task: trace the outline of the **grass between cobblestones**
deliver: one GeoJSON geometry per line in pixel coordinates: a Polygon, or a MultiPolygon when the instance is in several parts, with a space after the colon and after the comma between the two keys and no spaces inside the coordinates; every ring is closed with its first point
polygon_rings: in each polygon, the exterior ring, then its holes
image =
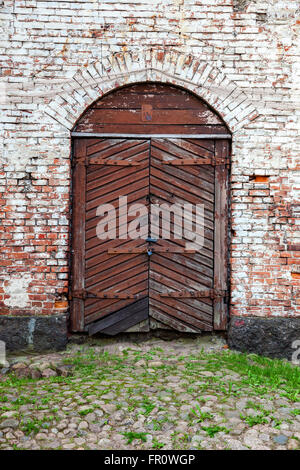
{"type": "Polygon", "coordinates": [[[56,355],[63,363],[72,367],[72,375],[68,377],[53,377],[37,379],[19,378],[12,373],[3,376],[5,380],[0,381],[0,426],[6,420],[12,420],[11,426],[0,428],[0,449],[261,449],[300,449],[300,368],[285,361],[268,359],[251,354],[247,355],[226,350],[208,352],[188,341],[165,342],[157,340],[140,345],[124,345],[121,350],[96,346],[73,346],[66,352],[56,355]]]}

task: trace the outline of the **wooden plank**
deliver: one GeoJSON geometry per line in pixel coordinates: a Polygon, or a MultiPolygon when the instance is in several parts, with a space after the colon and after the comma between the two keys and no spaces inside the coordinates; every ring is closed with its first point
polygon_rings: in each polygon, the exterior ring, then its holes
{"type": "MultiPolygon", "coordinates": [[[[133,300],[123,299],[86,299],[85,304],[85,324],[88,324],[98,320],[114,312],[131,304],[133,300]]],[[[131,288],[130,291],[139,294],[143,294],[142,298],[148,296],[147,284],[145,288],[145,283],[141,283],[131,288]]]]}
{"type": "Polygon", "coordinates": [[[199,275],[193,272],[193,277],[191,276],[187,277],[186,275],[172,269],[172,259],[171,255],[168,263],[165,258],[163,264],[156,262],[161,260],[157,255],[155,261],[151,259],[150,270],[150,278],[159,282],[161,286],[161,293],[165,292],[168,293],[170,289],[179,290],[184,290],[187,284],[188,284],[190,288],[196,291],[204,289],[211,286],[212,282],[208,278],[204,278],[199,275]]]}
{"type": "Polygon", "coordinates": [[[183,321],[186,324],[190,326],[201,330],[205,324],[205,328],[206,332],[208,329],[212,330],[212,312],[206,313],[198,308],[200,304],[199,299],[190,299],[190,305],[182,299],[171,298],[161,297],[156,294],[158,293],[153,293],[149,299],[149,313],[151,317],[153,312],[155,310],[166,313],[172,318],[176,318],[183,321]]]}
{"type": "MultiPolygon", "coordinates": [[[[177,194],[177,191],[174,192],[174,188],[172,186],[166,187],[164,189],[160,187],[160,180],[152,178],[151,181],[152,183],[151,188],[150,199],[151,203],[155,204],[164,203],[170,203],[171,200],[173,204],[182,204],[186,202],[193,202],[183,198],[185,197],[181,194],[177,194]]],[[[206,210],[204,215],[205,221],[205,227],[210,230],[214,230],[214,207],[212,204],[210,207],[206,207],[206,210]]],[[[208,191],[214,194],[214,192],[211,192],[211,185],[208,191]]]]}
{"type": "MultiPolygon", "coordinates": [[[[109,203],[113,200],[118,200],[119,196],[124,196],[131,192],[135,192],[144,188],[147,182],[149,173],[148,168],[144,168],[146,169],[141,170],[136,174],[130,174],[119,180],[116,173],[115,181],[103,188],[102,186],[93,190],[91,193],[89,192],[87,196],[88,200],[86,207],[87,211],[97,208],[100,204],[104,204],[109,203]]],[[[87,215],[89,219],[89,214],[87,214],[87,215]]],[[[131,167],[127,168],[130,169],[131,167]]]]}
{"type": "MultiPolygon", "coordinates": [[[[86,169],[83,161],[86,156],[86,140],[79,139],[74,141],[74,154],[75,166],[73,172],[73,187],[72,191],[73,197],[72,228],[73,237],[72,240],[72,256],[71,286],[72,291],[85,289],[85,253],[84,249],[85,243],[85,208],[86,186],[86,169]],[[82,163],[76,163],[79,158],[82,163]]],[[[71,323],[71,331],[84,331],[84,301],[81,299],[73,299],[71,303],[71,313],[70,317],[71,323]]]]}
{"type": "Polygon", "coordinates": [[[210,212],[213,212],[213,202],[214,198],[212,194],[202,190],[196,191],[195,187],[190,185],[190,192],[187,192],[186,186],[182,180],[178,179],[172,178],[172,176],[176,176],[176,172],[173,171],[174,169],[170,167],[165,167],[164,171],[156,166],[153,165],[152,170],[152,178],[153,184],[159,188],[161,187],[164,191],[168,192],[175,195],[188,203],[197,204],[206,204],[207,208],[210,212]]]}
{"type": "Polygon", "coordinates": [[[161,304],[161,309],[166,311],[167,308],[171,316],[173,315],[173,311],[176,312],[176,311],[180,312],[181,318],[188,323],[197,326],[201,322],[205,323],[212,330],[213,307],[212,302],[204,301],[208,298],[183,298],[161,297],[159,293],[154,291],[151,292],[150,305],[152,307],[154,300],[160,304],[161,304]]]}
{"type": "Polygon", "coordinates": [[[82,132],[88,134],[84,137],[95,137],[98,133],[100,138],[117,136],[127,138],[136,138],[137,134],[144,138],[148,138],[152,134],[158,137],[162,135],[170,134],[176,137],[180,135],[184,138],[197,136],[197,138],[201,138],[201,134],[206,136],[202,137],[206,139],[211,138],[218,138],[218,134],[222,134],[222,138],[231,138],[225,125],[202,125],[180,124],[170,124],[166,123],[160,124],[143,123],[139,124],[100,124],[96,123],[78,123],[74,132],[73,130],[72,135],[79,137],[78,133],[82,132]]]}
{"type": "Polygon", "coordinates": [[[198,156],[200,154],[198,153],[206,152],[210,152],[210,154],[213,158],[215,149],[214,141],[212,135],[209,139],[205,139],[202,135],[202,138],[190,138],[186,137],[182,139],[177,138],[172,140],[173,144],[198,156]]]}
{"type": "Polygon", "coordinates": [[[162,131],[158,126],[170,127],[178,126],[192,127],[195,123],[203,125],[200,133],[204,133],[204,127],[212,127],[216,128],[221,127],[226,133],[226,126],[224,126],[222,119],[205,103],[192,94],[186,91],[170,85],[163,84],[158,87],[154,87],[153,84],[140,84],[125,87],[105,96],[94,103],[82,117],[79,121],[76,127],[76,131],[96,132],[98,128],[101,133],[111,132],[123,133],[132,126],[141,128],[138,133],[145,129],[144,133],[152,132],[155,125],[158,129],[158,134],[162,131]],[[147,116],[147,120],[143,121],[143,114],[142,109],[151,107],[151,113],[147,116]],[[118,127],[117,131],[110,126],[118,127]]]}
{"type": "Polygon", "coordinates": [[[119,160],[126,160],[130,157],[143,152],[148,149],[149,145],[149,141],[132,139],[122,139],[117,142],[116,143],[116,139],[105,139],[113,143],[111,145],[107,145],[105,149],[103,142],[97,146],[96,144],[89,148],[89,152],[88,154],[89,158],[94,157],[100,157],[104,159],[109,159],[112,157],[119,160]]]}
{"type": "Polygon", "coordinates": [[[88,326],[88,332],[90,336],[96,333],[100,332],[111,335],[114,335],[123,331],[134,325],[139,323],[144,320],[148,319],[148,299],[147,297],[130,304],[125,307],[98,321],[93,323],[88,326]]]}
{"type": "MultiPolygon", "coordinates": [[[[115,267],[115,263],[113,263],[111,257],[107,257],[107,261],[102,263],[101,264],[101,271],[100,273],[98,265],[86,269],[86,287],[87,289],[94,285],[111,277],[114,273],[115,267]]],[[[134,257],[122,255],[117,259],[119,274],[124,273],[135,266],[141,261],[139,256],[134,257]]],[[[148,269],[148,262],[145,257],[144,263],[144,267],[148,269]]]]}
{"type": "Polygon", "coordinates": [[[148,119],[152,119],[149,121],[144,121],[142,110],[141,108],[127,109],[107,109],[91,108],[85,115],[81,122],[88,126],[92,125],[95,123],[103,125],[108,124],[115,124],[116,122],[120,125],[137,124],[145,123],[145,127],[148,124],[163,125],[167,122],[169,126],[173,124],[178,125],[222,125],[222,122],[220,118],[212,113],[207,113],[207,111],[201,111],[193,109],[172,109],[168,110],[164,109],[153,109],[151,114],[148,119]]]}
{"type": "MultiPolygon", "coordinates": [[[[95,132],[81,131],[80,132],[74,131],[70,132],[72,137],[83,138],[88,138],[93,144],[98,139],[108,139],[116,137],[120,139],[138,139],[142,140],[152,138],[165,138],[170,139],[174,138],[181,139],[190,139],[204,141],[208,142],[208,139],[219,139],[223,140],[226,139],[231,140],[232,137],[231,134],[227,133],[227,129],[222,126],[223,132],[220,132],[221,126],[216,130],[216,134],[212,134],[212,130],[210,127],[208,135],[204,133],[205,127],[203,126],[199,126],[199,134],[197,134],[196,129],[192,130],[191,127],[187,128],[191,133],[186,132],[182,134],[178,133],[178,128],[175,128],[176,133],[174,134],[170,133],[168,134],[160,131],[158,134],[150,133],[148,128],[146,133],[138,132],[140,133],[126,133],[116,132],[116,128],[112,133],[99,132],[95,132]]],[[[163,130],[166,130],[165,126],[163,130]]]]}
{"type": "MultiPolygon", "coordinates": [[[[215,173],[215,230],[214,253],[214,288],[221,290],[228,290],[227,281],[227,274],[228,238],[227,232],[228,228],[228,173],[225,165],[216,167],[215,173]]],[[[222,298],[216,298],[214,302],[214,330],[225,330],[227,326],[228,307],[226,301],[226,297],[222,298]]],[[[229,151],[228,142],[226,140],[216,142],[216,158],[228,158],[229,151]]]]}
{"type": "MultiPolygon", "coordinates": [[[[136,168],[127,167],[118,169],[118,173],[114,173],[108,177],[99,178],[91,184],[88,184],[87,198],[87,202],[91,202],[90,206],[87,205],[87,210],[98,207],[97,201],[97,197],[101,197],[101,204],[117,202],[117,209],[120,196],[127,196],[128,200],[133,196],[134,200],[141,199],[141,194],[143,194],[145,198],[148,192],[148,187],[146,183],[149,177],[149,169],[143,165],[142,167],[136,168]],[[139,197],[134,195],[139,194],[139,197]]],[[[88,213],[87,219],[90,218],[88,213]]]]}
{"type": "Polygon", "coordinates": [[[106,186],[107,192],[109,192],[109,185],[115,181],[117,176],[119,180],[126,178],[131,174],[140,174],[136,170],[144,169],[148,166],[148,162],[143,162],[138,165],[135,165],[140,167],[138,168],[131,168],[131,165],[125,165],[124,164],[125,168],[117,168],[118,174],[115,173],[115,168],[108,168],[103,167],[99,168],[91,167],[88,168],[87,177],[87,188],[88,194],[93,194],[91,191],[100,187],[106,186]],[[130,166],[130,168],[127,167],[130,166]]]}
{"type": "Polygon", "coordinates": [[[141,287],[143,291],[147,289],[148,273],[146,268],[145,263],[140,264],[136,267],[129,270],[122,275],[119,273],[118,264],[117,262],[115,265],[115,276],[112,276],[104,281],[101,280],[91,287],[94,290],[109,290],[107,291],[116,290],[120,294],[124,292],[128,293],[132,293],[130,289],[140,283],[141,287]]]}
{"type": "Polygon", "coordinates": [[[200,333],[204,329],[201,324],[201,328],[197,328],[191,325],[187,325],[183,320],[182,322],[180,318],[177,318],[177,312],[173,317],[167,313],[160,310],[161,305],[153,302],[153,306],[159,307],[154,309],[152,309],[150,305],[150,315],[155,319],[161,322],[166,325],[170,328],[180,332],[191,333],[200,333]]]}
{"type": "Polygon", "coordinates": [[[178,139],[180,138],[165,139],[161,138],[157,139],[152,137],[151,139],[151,143],[154,148],[157,148],[168,154],[177,158],[214,158],[214,148],[210,144],[209,148],[205,148],[202,146],[196,145],[194,144],[186,138],[178,139]]]}
{"type": "Polygon", "coordinates": [[[188,95],[186,92],[173,94],[164,92],[159,94],[151,92],[151,90],[144,92],[134,92],[124,94],[124,88],[121,93],[114,93],[105,97],[94,104],[93,108],[101,109],[136,109],[141,108],[143,104],[151,106],[156,109],[165,109],[169,108],[174,109],[192,109],[211,112],[208,107],[203,103],[199,102],[199,99],[192,95],[188,95]]]}

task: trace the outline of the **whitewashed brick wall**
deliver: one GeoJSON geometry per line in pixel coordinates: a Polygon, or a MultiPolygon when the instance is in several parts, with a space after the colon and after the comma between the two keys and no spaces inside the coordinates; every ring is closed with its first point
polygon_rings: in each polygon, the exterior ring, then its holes
{"type": "Polygon", "coordinates": [[[201,96],[220,113],[233,133],[232,154],[232,174],[231,315],[299,316],[300,252],[299,218],[300,82],[300,9],[298,1],[259,0],[199,0],[73,1],[5,0],[0,3],[0,15],[2,38],[0,45],[2,72],[0,80],[1,132],[0,190],[1,210],[1,285],[0,290],[1,314],[52,314],[67,292],[69,268],[70,150],[70,130],[86,107],[102,94],[123,84],[146,80],[157,80],[181,85],[201,96]]]}

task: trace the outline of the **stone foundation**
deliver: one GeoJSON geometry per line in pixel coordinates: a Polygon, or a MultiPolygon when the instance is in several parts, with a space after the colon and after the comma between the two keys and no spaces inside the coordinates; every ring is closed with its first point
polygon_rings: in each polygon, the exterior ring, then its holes
{"type": "MultiPolygon", "coordinates": [[[[253,353],[274,358],[285,358],[291,361],[296,349],[292,347],[293,342],[300,339],[300,318],[283,318],[235,317],[231,319],[228,334],[228,342],[230,349],[237,350],[242,352],[253,353]]],[[[68,339],[67,320],[67,315],[57,315],[55,316],[41,316],[37,317],[27,316],[0,316],[0,340],[5,342],[7,351],[20,352],[31,351],[36,352],[57,351],[62,350],[66,347],[68,339]]]]}
{"type": "Polygon", "coordinates": [[[67,315],[58,315],[56,316],[42,316],[38,317],[28,316],[0,316],[0,340],[5,342],[7,351],[21,352],[26,351],[42,352],[63,350],[66,346],[67,342],[67,315]]]}
{"type": "Polygon", "coordinates": [[[235,349],[239,351],[258,354],[274,358],[285,358],[292,361],[292,356],[296,349],[292,347],[293,342],[300,339],[300,318],[274,318],[244,317],[235,317],[231,319],[228,335],[228,344],[231,349],[235,349]]]}

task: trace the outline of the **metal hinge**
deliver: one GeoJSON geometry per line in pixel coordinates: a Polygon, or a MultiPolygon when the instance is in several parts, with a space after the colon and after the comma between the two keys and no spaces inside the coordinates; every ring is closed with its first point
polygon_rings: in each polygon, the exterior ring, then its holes
{"type": "Polygon", "coordinates": [[[225,290],[211,289],[202,289],[204,290],[194,291],[189,291],[187,290],[171,292],[160,293],[159,295],[162,297],[185,298],[210,298],[212,299],[226,297],[227,293],[227,291],[225,290]]]}
{"type": "MultiPolygon", "coordinates": [[[[149,254],[149,248],[144,247],[146,248],[134,248],[130,249],[130,248],[114,249],[110,249],[106,252],[110,255],[127,254],[149,254]]],[[[177,248],[161,248],[157,247],[153,248],[151,246],[151,254],[156,253],[175,253],[190,254],[198,252],[196,251],[198,250],[193,250],[182,248],[183,249],[177,248]]]]}
{"type": "Polygon", "coordinates": [[[103,292],[88,291],[88,290],[83,289],[81,290],[76,290],[68,296],[70,300],[74,298],[76,298],[84,300],[87,298],[110,299],[138,299],[142,296],[139,294],[135,294],[124,292],[115,292],[111,291],[103,292]]]}
{"type": "Polygon", "coordinates": [[[78,165],[88,166],[88,158],[86,157],[80,157],[78,158],[73,158],[71,162],[71,165],[73,169],[76,165],[78,165]]]}
{"type": "Polygon", "coordinates": [[[141,166],[141,163],[128,161],[129,160],[106,160],[102,158],[98,157],[92,157],[91,159],[90,157],[89,164],[92,165],[100,165],[119,166],[141,166]]]}
{"type": "Polygon", "coordinates": [[[210,165],[214,166],[221,165],[226,165],[230,163],[227,159],[219,158],[205,158],[203,159],[176,159],[168,161],[162,161],[162,164],[165,165],[184,166],[184,165],[188,166],[197,165],[210,165]]]}

